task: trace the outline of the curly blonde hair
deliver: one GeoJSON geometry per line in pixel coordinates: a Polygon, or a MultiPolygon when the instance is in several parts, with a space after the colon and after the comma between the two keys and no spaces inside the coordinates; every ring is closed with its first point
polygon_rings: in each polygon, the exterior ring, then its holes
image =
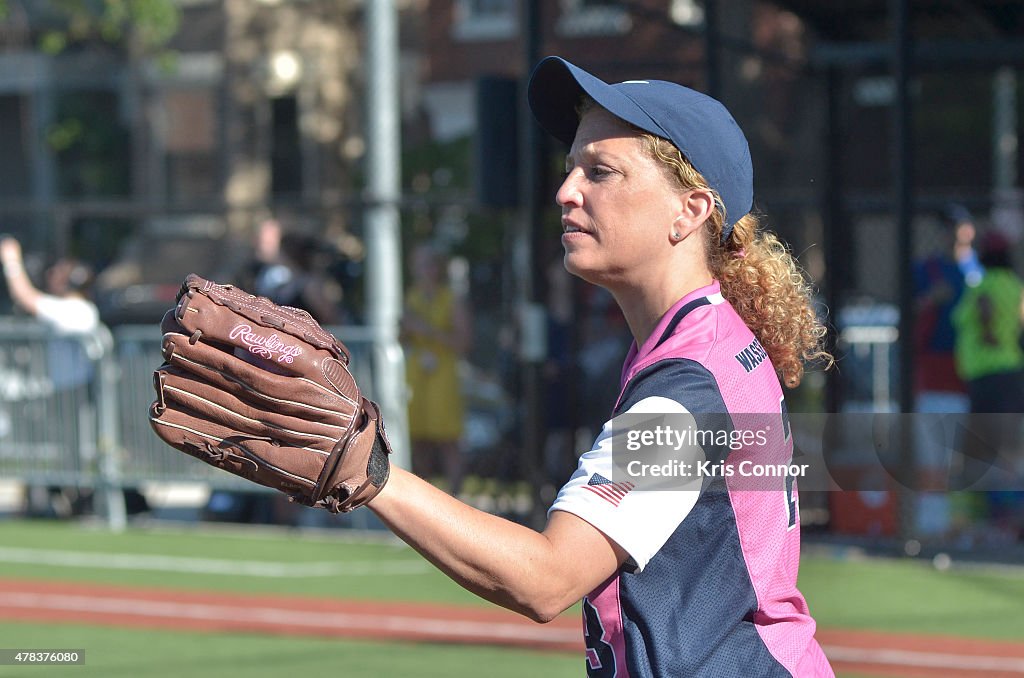
{"type": "Polygon", "coordinates": [[[757,216],[748,214],[739,219],[726,241],[722,243],[722,233],[725,216],[723,203],[705,179],[670,141],[638,129],[642,148],[664,168],[667,174],[682,190],[700,189],[712,191],[718,207],[705,223],[705,248],[709,270],[720,283],[723,296],[729,301],[766,350],[783,384],[791,388],[798,386],[802,379],[805,362],[822,361],[828,369],[833,363],[833,357],[823,348],[827,330],[817,317],[812,304],[814,291],[796,260],[773,232],[760,230],[757,216]]]}

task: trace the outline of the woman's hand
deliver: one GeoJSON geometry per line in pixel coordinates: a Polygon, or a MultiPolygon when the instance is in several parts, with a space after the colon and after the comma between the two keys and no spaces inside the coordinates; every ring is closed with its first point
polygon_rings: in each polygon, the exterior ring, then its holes
{"type": "Polygon", "coordinates": [[[17,267],[23,265],[22,258],[22,252],[20,244],[17,240],[11,237],[5,237],[0,242],[0,263],[2,263],[5,269],[9,267],[17,267]]]}
{"type": "Polygon", "coordinates": [[[25,263],[22,259],[22,245],[12,238],[8,237],[0,241],[0,261],[3,265],[4,272],[9,277],[16,273],[21,272],[25,270],[25,263]]]}

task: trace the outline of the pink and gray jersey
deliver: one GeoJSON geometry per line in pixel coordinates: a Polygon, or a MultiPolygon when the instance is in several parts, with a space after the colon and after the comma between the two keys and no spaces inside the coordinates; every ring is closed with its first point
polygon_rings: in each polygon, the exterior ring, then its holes
{"type": "Polygon", "coordinates": [[[642,347],[633,346],[623,367],[621,392],[613,414],[549,510],[570,512],[589,522],[622,547],[630,556],[624,567],[582,601],[588,675],[597,677],[714,676],[834,676],[831,667],[814,637],[815,623],[797,586],[800,540],[796,481],[792,477],[774,478],[779,487],[746,489],[737,477],[723,476],[678,489],[648,490],[613,475],[614,418],[624,414],[677,414],[735,425],[742,414],[779,414],[764,445],[705,451],[709,459],[788,464],[793,448],[781,387],[767,354],[720,291],[718,282],[687,295],[668,311],[642,347]]]}

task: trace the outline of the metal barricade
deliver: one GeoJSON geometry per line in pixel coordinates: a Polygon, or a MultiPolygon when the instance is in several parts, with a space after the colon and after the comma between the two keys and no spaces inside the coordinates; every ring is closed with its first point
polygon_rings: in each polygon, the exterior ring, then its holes
{"type": "Polygon", "coordinates": [[[18,318],[0,319],[0,478],[20,480],[30,485],[91,487],[96,489],[101,509],[114,529],[124,526],[124,506],[117,478],[118,433],[101,407],[102,402],[116,408],[113,381],[116,377],[109,364],[112,342],[109,330],[102,326],[92,333],[78,335],[55,335],[52,329],[36,321],[18,318]]]}
{"type": "Polygon", "coordinates": [[[96,362],[104,348],[85,337],[56,337],[43,326],[32,322],[0,322],[0,476],[21,478],[42,484],[71,484],[83,479],[94,480],[97,471],[95,390],[97,377],[96,362]]]}
{"type": "MultiPolygon", "coordinates": [[[[0,318],[0,480],[16,480],[31,486],[66,486],[94,489],[98,508],[113,529],[122,529],[126,522],[123,489],[155,482],[200,482],[214,489],[243,489],[247,491],[262,488],[170,449],[151,430],[147,412],[154,397],[152,374],[162,361],[160,332],[157,326],[121,326],[113,333],[103,326],[89,335],[57,336],[43,324],[25,318],[0,318]]],[[[352,351],[351,370],[368,397],[373,397],[373,335],[368,327],[328,328],[352,351]]]]}
{"type": "Polygon", "coordinates": [[[896,412],[899,408],[895,398],[898,369],[899,312],[893,305],[866,302],[842,309],[837,315],[837,324],[840,330],[838,352],[841,357],[845,379],[844,411],[896,412]]]}

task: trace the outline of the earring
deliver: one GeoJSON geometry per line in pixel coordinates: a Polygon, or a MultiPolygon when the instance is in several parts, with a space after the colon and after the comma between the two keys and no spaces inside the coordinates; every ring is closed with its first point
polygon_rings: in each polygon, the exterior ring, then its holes
{"type": "MultiPolygon", "coordinates": [[[[682,235],[677,231],[673,231],[671,236],[673,240],[678,242],[682,239],[682,235]]],[[[680,219],[684,219],[682,215],[675,217],[673,223],[673,227],[680,219]]]]}

